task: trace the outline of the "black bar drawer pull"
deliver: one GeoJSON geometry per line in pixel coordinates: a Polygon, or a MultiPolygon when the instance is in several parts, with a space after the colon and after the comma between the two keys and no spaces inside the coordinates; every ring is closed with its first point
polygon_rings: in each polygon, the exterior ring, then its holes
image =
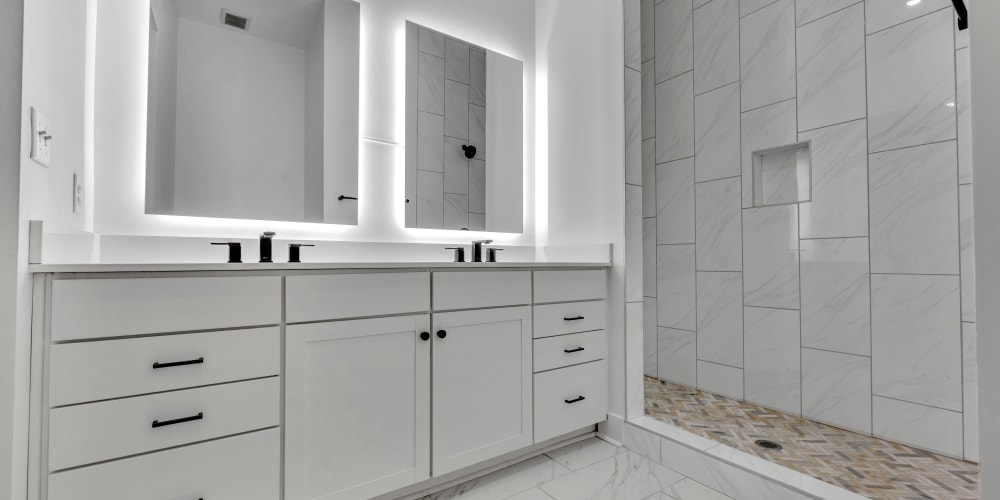
{"type": "Polygon", "coordinates": [[[574,399],[569,400],[569,399],[563,401],[567,404],[572,404],[585,400],[585,397],[581,395],[574,399]]]}
{"type": "Polygon", "coordinates": [[[574,353],[583,351],[586,349],[583,347],[576,347],[578,348],[568,349],[564,349],[564,353],[574,353]]]}
{"type": "Polygon", "coordinates": [[[575,317],[566,317],[565,316],[564,321],[576,321],[585,319],[584,316],[577,316],[575,317]]]}
{"type": "Polygon", "coordinates": [[[152,423],[152,428],[156,428],[178,424],[199,420],[203,419],[203,414],[201,412],[196,415],[187,417],[180,418],[172,420],[162,421],[154,420],[152,423]]]}
{"type": "Polygon", "coordinates": [[[153,369],[157,369],[174,367],[191,365],[200,364],[204,364],[204,357],[199,357],[199,358],[190,360],[164,363],[154,362],[152,366],[153,369]]]}

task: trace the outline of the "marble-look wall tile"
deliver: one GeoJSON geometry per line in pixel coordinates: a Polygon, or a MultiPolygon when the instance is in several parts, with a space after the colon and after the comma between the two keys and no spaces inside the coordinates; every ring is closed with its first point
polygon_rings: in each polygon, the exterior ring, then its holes
{"type": "Polygon", "coordinates": [[[485,161],[487,152],[486,127],[486,108],[478,105],[469,104],[469,143],[475,146],[477,149],[475,158],[481,160],[485,161]]]}
{"type": "Polygon", "coordinates": [[[655,298],[645,297],[643,303],[644,370],[644,375],[652,377],[658,377],[658,355],[659,351],[658,338],[657,315],[657,304],[655,298]]]}
{"type": "MultiPolygon", "coordinates": [[[[904,2],[881,0],[865,0],[867,32],[869,34],[912,20],[951,6],[951,2],[947,0],[924,0],[913,5],[908,5],[912,2],[904,2]]],[[[948,13],[953,16],[953,11],[948,13]]]]}
{"type": "Polygon", "coordinates": [[[656,163],[655,158],[656,138],[651,139],[647,139],[642,142],[642,178],[643,200],[643,217],[656,217],[657,212],[656,197],[656,163]]]}
{"type": "Polygon", "coordinates": [[[695,243],[695,182],[694,161],[693,157],[657,165],[657,240],[659,244],[672,244],[695,243]]]}
{"type": "Polygon", "coordinates": [[[446,53],[445,78],[460,83],[469,84],[469,65],[470,57],[469,53],[470,49],[468,44],[450,38],[446,38],[446,53]]]}
{"type": "Polygon", "coordinates": [[[656,297],[657,277],[657,253],[656,230],[656,218],[643,218],[643,295],[646,297],[656,297]]]}
{"type": "Polygon", "coordinates": [[[971,322],[976,322],[976,274],[974,219],[973,190],[972,185],[961,185],[959,189],[960,241],[960,263],[962,287],[962,321],[971,322]]]}
{"type": "Polygon", "coordinates": [[[969,49],[967,48],[956,51],[957,106],[957,115],[959,159],[959,184],[971,184],[973,180],[972,153],[972,131],[970,73],[971,71],[969,49]]]}
{"type": "Polygon", "coordinates": [[[869,157],[871,259],[872,273],[959,274],[959,228],[956,142],[950,141],[941,143],[874,154],[869,157]]]}
{"type": "Polygon", "coordinates": [[[658,84],[656,88],[656,163],[663,163],[693,156],[694,152],[694,105],[692,72],[689,72],[658,84]]]}
{"type": "MultiPolygon", "coordinates": [[[[640,6],[641,10],[640,16],[641,40],[641,59],[644,66],[646,62],[653,60],[655,49],[654,27],[655,13],[655,0],[641,0],[640,6]]],[[[641,71],[646,72],[645,66],[641,71]]]]}
{"type": "Polygon", "coordinates": [[[486,52],[476,49],[470,49],[470,103],[486,107],[486,52]]]}
{"type": "MultiPolygon", "coordinates": [[[[954,14],[951,9],[946,9],[869,36],[867,42],[867,62],[869,141],[870,152],[876,152],[947,140],[956,138],[956,119],[955,54],[952,22],[954,14]]],[[[881,1],[876,4],[891,4],[896,2],[881,1]]]]}
{"type": "MultiPolygon", "coordinates": [[[[956,49],[963,48],[967,48],[969,45],[969,27],[964,30],[959,30],[958,23],[958,17],[956,13],[955,22],[955,43],[956,49]]],[[[972,9],[973,0],[964,0],[967,9],[972,9]]]]}
{"type": "Polygon", "coordinates": [[[658,435],[637,426],[626,423],[625,428],[623,444],[625,448],[643,457],[658,463],[660,455],[660,443],[662,438],[658,435]]]}
{"type": "Polygon", "coordinates": [[[456,230],[468,229],[469,223],[469,196],[449,193],[444,193],[444,202],[443,229],[456,230]]]}
{"type": "Polygon", "coordinates": [[[744,375],[745,379],[745,400],[761,405],[795,415],[799,415],[801,411],[801,401],[800,324],[798,311],[752,307],[744,307],[745,353],[744,375]]]}
{"type": "Polygon", "coordinates": [[[641,100],[642,80],[640,72],[626,67],[624,80],[626,140],[625,145],[625,178],[627,184],[641,185],[642,147],[642,105],[641,100]]]}
{"type": "Polygon", "coordinates": [[[825,17],[797,29],[797,76],[798,124],[799,130],[808,130],[866,117],[866,106],[864,9],[861,3],[825,17]]]}
{"type": "Polygon", "coordinates": [[[469,182],[470,212],[481,213],[485,213],[486,187],[485,161],[481,160],[469,160],[469,182]]]}
{"type": "Polygon", "coordinates": [[[698,317],[697,332],[697,359],[737,367],[743,367],[743,311],[742,272],[697,272],[697,313],[698,317]]]}
{"type": "Polygon", "coordinates": [[[438,172],[432,172],[417,170],[417,226],[423,228],[435,228],[439,229],[443,227],[444,200],[443,193],[443,174],[438,172]]]}
{"type": "Polygon", "coordinates": [[[925,405],[957,411],[962,411],[962,355],[961,350],[959,281],[957,276],[893,275],[872,275],[872,336],[873,392],[878,395],[925,405]]]}
{"type": "Polygon", "coordinates": [[[658,331],[658,372],[660,380],[666,380],[690,387],[696,386],[696,363],[697,359],[696,346],[696,332],[660,327],[658,331]]]}
{"type": "Polygon", "coordinates": [[[699,360],[697,363],[697,371],[698,389],[711,393],[739,400],[743,399],[744,384],[743,377],[743,370],[741,369],[699,360]]]}
{"type": "Polygon", "coordinates": [[[826,351],[804,348],[802,352],[802,413],[803,417],[822,422],[864,434],[871,434],[871,358],[826,351]]]}
{"type": "MultiPolygon", "coordinates": [[[[445,192],[458,194],[468,194],[469,186],[469,161],[465,156],[461,148],[465,141],[445,136],[444,141],[445,145],[444,158],[444,188],[445,192]]],[[[442,132],[443,134],[443,117],[441,121],[442,132]]]]}
{"type": "Polygon", "coordinates": [[[731,178],[695,184],[696,198],[696,221],[697,269],[704,271],[742,271],[741,215],[740,200],[741,182],[739,178],[731,178]]]}
{"type": "Polygon", "coordinates": [[[959,458],[963,456],[962,413],[876,396],[873,399],[873,436],[933,451],[942,454],[959,458]]]}
{"type": "Polygon", "coordinates": [[[445,39],[444,35],[436,31],[420,28],[419,31],[419,39],[418,43],[419,51],[425,53],[441,58],[445,58],[445,39]]]}
{"type": "Polygon", "coordinates": [[[742,107],[744,111],[758,108],[792,98],[796,97],[795,24],[794,0],[779,0],[743,18],[740,23],[740,62],[742,86],[742,107]]]}
{"type": "Polygon", "coordinates": [[[654,27],[655,59],[655,68],[656,82],[659,83],[692,70],[693,66],[693,52],[692,23],[693,13],[691,0],[661,0],[655,7],[654,27]]]}
{"type": "Polygon", "coordinates": [[[869,249],[868,238],[802,240],[800,244],[801,252],[801,285],[802,345],[823,350],[868,356],[871,352],[869,249]]]}
{"type": "Polygon", "coordinates": [[[714,0],[694,11],[694,87],[697,95],[740,80],[739,41],[739,7],[738,0],[714,0]]]}
{"type": "Polygon", "coordinates": [[[700,95],[695,98],[695,142],[696,182],[700,182],[737,176],[741,174],[740,163],[740,127],[739,82],[700,95]]]}
{"type": "Polygon", "coordinates": [[[979,462],[979,418],[977,360],[977,346],[976,323],[962,323],[963,349],[963,416],[964,438],[964,459],[979,462]]]}
{"type": "Polygon", "coordinates": [[[444,163],[444,116],[420,111],[418,115],[417,134],[417,168],[421,170],[442,172],[444,163]]]}
{"type": "Polygon", "coordinates": [[[626,208],[624,225],[625,233],[624,245],[625,259],[625,296],[627,302],[641,302],[643,295],[643,238],[642,199],[641,186],[625,185],[626,208]]]}
{"type": "Polygon", "coordinates": [[[657,314],[659,326],[692,330],[696,329],[696,299],[695,250],[694,245],[660,245],[657,249],[657,292],[658,310],[657,314]]]}
{"type": "Polygon", "coordinates": [[[860,0],[796,0],[796,22],[797,26],[801,26],[805,24],[847,7],[858,2],[860,0]]]}
{"type": "Polygon", "coordinates": [[[429,54],[421,53],[418,56],[418,110],[444,115],[445,83],[444,75],[445,63],[444,58],[433,56],[429,54]]]}
{"type": "Polygon", "coordinates": [[[799,257],[798,208],[795,204],[743,210],[744,304],[751,306],[770,307],[792,309],[799,309],[799,257]]]}
{"type": "Polygon", "coordinates": [[[762,150],[789,145],[797,143],[796,106],[795,100],[789,100],[759,109],[743,113],[741,117],[741,140],[742,188],[743,208],[753,207],[753,152],[762,150]]]}
{"type": "Polygon", "coordinates": [[[810,141],[812,168],[811,174],[812,190],[811,202],[800,203],[800,230],[802,238],[823,238],[868,236],[868,178],[867,123],[864,119],[798,134],[800,141],[810,141]]]}
{"type": "Polygon", "coordinates": [[[485,231],[486,229],[485,214],[478,213],[474,213],[470,212],[469,217],[469,231],[485,231]]]}
{"type": "Polygon", "coordinates": [[[655,138],[656,134],[656,103],[655,94],[656,90],[654,68],[654,61],[650,60],[642,63],[641,82],[641,112],[642,116],[641,133],[643,140],[655,138]]]}
{"type": "Polygon", "coordinates": [[[771,4],[776,2],[776,0],[739,0],[740,6],[740,16],[746,16],[759,10],[771,4]]]}
{"type": "Polygon", "coordinates": [[[624,44],[625,66],[639,72],[641,64],[641,23],[640,19],[641,13],[640,0],[623,0],[624,36],[624,44]]]}
{"type": "MultiPolygon", "coordinates": [[[[626,371],[625,375],[626,387],[626,403],[625,408],[626,420],[644,415],[644,407],[645,391],[643,378],[649,355],[646,351],[646,337],[644,331],[644,319],[643,302],[640,298],[639,302],[627,302],[625,311],[626,347],[626,371]]],[[[655,362],[656,350],[652,349],[653,357],[655,362]]]]}
{"type": "Polygon", "coordinates": [[[468,92],[468,85],[455,82],[451,80],[445,80],[445,135],[455,138],[462,139],[469,139],[469,115],[468,92]]]}

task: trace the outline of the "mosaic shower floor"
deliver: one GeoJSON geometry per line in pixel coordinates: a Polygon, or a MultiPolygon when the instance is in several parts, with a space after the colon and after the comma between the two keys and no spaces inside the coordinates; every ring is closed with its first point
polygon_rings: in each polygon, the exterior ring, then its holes
{"type": "Polygon", "coordinates": [[[647,415],[710,439],[871,498],[898,500],[921,499],[978,500],[979,468],[977,464],[941,456],[906,446],[843,430],[754,405],[729,399],[647,377],[645,387],[647,415]],[[774,441],[783,446],[782,450],[769,450],[758,447],[754,442],[761,439],[774,441]]]}

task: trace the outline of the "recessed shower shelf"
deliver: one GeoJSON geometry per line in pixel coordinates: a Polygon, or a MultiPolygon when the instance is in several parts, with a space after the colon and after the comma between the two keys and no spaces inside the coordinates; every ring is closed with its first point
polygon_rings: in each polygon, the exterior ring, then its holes
{"type": "Polygon", "coordinates": [[[790,204],[811,201],[811,159],[810,142],[805,142],[757,151],[753,152],[753,207],[759,207],[790,204]]]}

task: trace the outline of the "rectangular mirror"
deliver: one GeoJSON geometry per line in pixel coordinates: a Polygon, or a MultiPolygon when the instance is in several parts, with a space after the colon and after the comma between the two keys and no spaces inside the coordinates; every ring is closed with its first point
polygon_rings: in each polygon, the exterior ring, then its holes
{"type": "Polygon", "coordinates": [[[357,224],[360,12],[359,3],[349,0],[151,0],[150,19],[146,186],[146,212],[156,214],[344,224],[357,224]]]}
{"type": "Polygon", "coordinates": [[[523,62],[425,27],[408,22],[406,32],[406,227],[419,228],[519,233],[523,231],[523,62]]]}

